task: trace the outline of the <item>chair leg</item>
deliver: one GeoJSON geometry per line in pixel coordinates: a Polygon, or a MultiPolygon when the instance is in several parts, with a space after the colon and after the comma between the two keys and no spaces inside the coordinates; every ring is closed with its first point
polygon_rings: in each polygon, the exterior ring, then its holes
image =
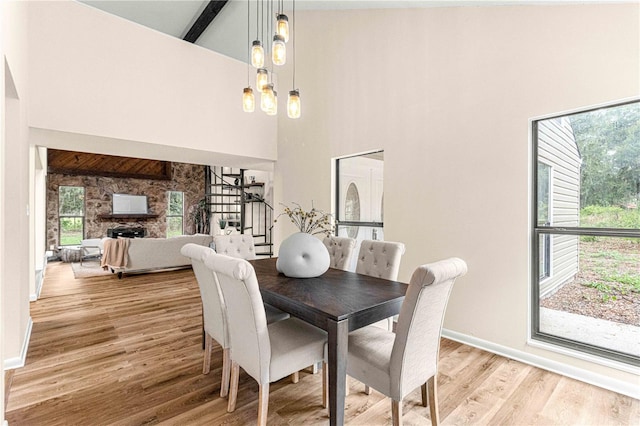
{"type": "Polygon", "coordinates": [[[436,375],[432,376],[427,382],[429,389],[428,393],[429,395],[429,402],[430,414],[432,426],[437,426],[439,423],[438,405],[437,390],[436,375]]]}
{"type": "Polygon", "coordinates": [[[322,404],[323,408],[327,408],[328,406],[328,394],[327,390],[328,378],[328,367],[327,363],[323,362],[322,363],[322,373],[321,371],[322,377],[322,404]]]}
{"type": "Polygon", "coordinates": [[[422,406],[427,407],[428,405],[428,393],[427,384],[426,381],[421,387],[422,406]]]}
{"type": "Polygon", "coordinates": [[[259,396],[258,417],[257,426],[266,426],[267,424],[268,405],[269,397],[269,383],[259,385],[259,396]]]}
{"type": "Polygon", "coordinates": [[[293,373],[292,372],[291,377],[292,383],[294,383],[294,384],[299,382],[299,372],[297,371],[293,373]]]}
{"type": "Polygon", "coordinates": [[[225,398],[228,394],[229,390],[231,368],[230,351],[231,349],[227,348],[223,350],[223,361],[222,370],[221,387],[220,396],[225,398]]]}
{"type": "Polygon", "coordinates": [[[227,411],[232,413],[235,409],[237,398],[238,387],[239,375],[239,364],[232,361],[231,371],[230,384],[228,404],[227,411]]]}
{"type": "Polygon", "coordinates": [[[393,426],[402,426],[402,401],[396,401],[392,399],[391,401],[392,405],[392,422],[393,426]]]}
{"type": "Polygon", "coordinates": [[[370,386],[365,384],[365,388],[364,393],[367,395],[371,395],[372,392],[370,386]]]}
{"type": "Polygon", "coordinates": [[[204,338],[205,349],[204,352],[203,370],[203,374],[208,374],[210,371],[211,357],[212,355],[213,341],[212,337],[205,333],[204,338]]]}

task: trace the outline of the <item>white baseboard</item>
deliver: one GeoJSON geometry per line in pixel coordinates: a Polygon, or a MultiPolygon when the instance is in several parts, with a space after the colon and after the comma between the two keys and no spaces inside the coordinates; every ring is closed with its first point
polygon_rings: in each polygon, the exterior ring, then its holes
{"type": "Polygon", "coordinates": [[[9,358],[4,360],[4,364],[3,366],[4,370],[16,369],[24,366],[26,361],[26,357],[29,345],[30,338],[32,330],[33,323],[31,317],[29,317],[27,329],[24,338],[22,347],[21,352],[19,357],[9,358]]]}
{"type": "Polygon", "coordinates": [[[637,385],[633,384],[569,365],[543,357],[518,350],[454,331],[443,329],[442,332],[443,337],[481,349],[546,370],[590,384],[622,394],[636,399],[640,399],[640,389],[637,385]]]}

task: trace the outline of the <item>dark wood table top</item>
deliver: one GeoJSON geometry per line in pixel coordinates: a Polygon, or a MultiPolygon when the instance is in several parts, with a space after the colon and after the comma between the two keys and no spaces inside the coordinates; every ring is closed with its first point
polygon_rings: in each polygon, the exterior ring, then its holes
{"type": "Polygon", "coordinates": [[[255,269],[264,302],[268,303],[325,330],[327,318],[338,322],[349,318],[349,330],[354,330],[398,313],[407,289],[407,284],[363,275],[331,268],[320,277],[312,278],[290,278],[276,271],[276,258],[249,261],[255,269]]]}

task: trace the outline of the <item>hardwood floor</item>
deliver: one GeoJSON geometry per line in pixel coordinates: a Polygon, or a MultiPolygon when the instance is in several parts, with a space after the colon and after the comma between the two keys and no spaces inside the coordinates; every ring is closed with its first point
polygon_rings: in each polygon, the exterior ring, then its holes
{"type": "MultiPolygon", "coordinates": [[[[33,330],[25,368],[15,369],[10,384],[6,416],[10,425],[140,425],[144,424],[231,425],[255,424],[257,417],[258,384],[242,372],[236,412],[226,413],[226,399],[219,398],[222,350],[215,346],[209,375],[202,375],[201,316],[200,296],[192,270],[185,270],[128,276],[119,281],[115,276],[74,279],[69,263],[53,263],[48,265],[40,300],[32,303],[33,330]]],[[[579,425],[640,425],[640,402],[636,400],[461,344],[443,338],[440,351],[439,405],[441,424],[518,425],[574,424],[579,425]]],[[[302,372],[299,383],[293,385],[288,378],[271,385],[268,424],[328,424],[328,416],[321,406],[321,375],[302,372]]],[[[350,380],[350,394],[347,398],[345,420],[350,425],[386,425],[391,423],[391,402],[377,392],[365,396],[362,384],[350,380]]],[[[428,409],[421,406],[419,389],[404,400],[404,420],[406,425],[430,425],[428,409]]]]}

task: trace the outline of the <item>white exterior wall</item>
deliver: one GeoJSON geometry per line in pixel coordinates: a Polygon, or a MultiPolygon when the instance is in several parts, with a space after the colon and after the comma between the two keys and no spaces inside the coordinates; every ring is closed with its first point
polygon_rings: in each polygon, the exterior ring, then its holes
{"type": "MultiPolygon", "coordinates": [[[[426,9],[299,12],[296,25],[297,82],[301,94],[303,113],[299,120],[279,119],[279,155],[275,175],[276,192],[281,200],[303,202],[312,196],[318,209],[332,208],[331,158],[383,148],[385,157],[385,239],[406,243],[399,279],[407,281],[417,265],[456,255],[467,261],[470,271],[453,289],[444,324],[449,336],[618,390],[638,394],[638,375],[529,344],[531,164],[530,119],[640,94],[640,10],[637,4],[578,5],[437,8],[426,9]]],[[[281,238],[294,231],[279,222],[275,228],[281,238]]]]}
{"type": "MultiPolygon", "coordinates": [[[[571,227],[579,226],[580,204],[580,156],[569,120],[564,118],[539,121],[538,132],[538,158],[552,168],[551,175],[551,210],[550,215],[551,225],[560,227],[564,226],[571,227]]],[[[551,235],[551,251],[550,276],[540,282],[540,296],[543,297],[553,293],[564,284],[573,279],[578,271],[579,261],[579,237],[566,235],[551,235]]]]}

